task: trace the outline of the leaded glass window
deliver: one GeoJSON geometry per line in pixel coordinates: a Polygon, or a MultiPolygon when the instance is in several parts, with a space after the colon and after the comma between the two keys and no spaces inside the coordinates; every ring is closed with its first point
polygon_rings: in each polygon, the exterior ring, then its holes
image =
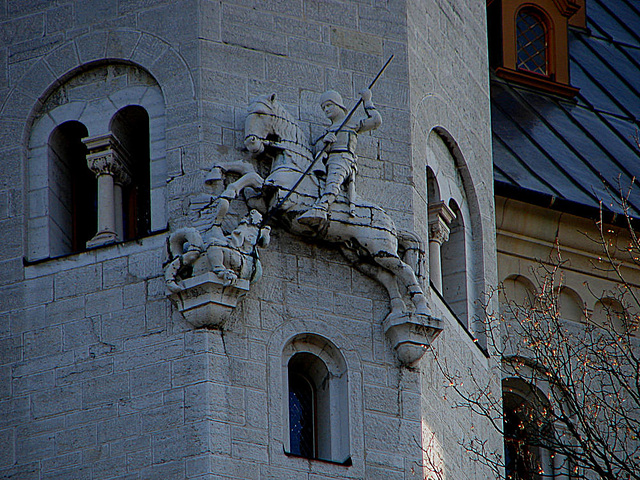
{"type": "Polygon", "coordinates": [[[542,75],[548,75],[548,38],[546,26],[540,16],[530,9],[524,9],[518,13],[516,22],[517,40],[517,69],[523,70],[542,75]]]}

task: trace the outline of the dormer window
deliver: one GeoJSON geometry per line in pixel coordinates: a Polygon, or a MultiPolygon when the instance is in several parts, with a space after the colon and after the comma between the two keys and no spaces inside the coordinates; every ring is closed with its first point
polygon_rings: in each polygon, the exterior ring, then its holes
{"type": "Polygon", "coordinates": [[[517,38],[517,69],[545,76],[548,76],[548,38],[547,29],[541,15],[534,10],[528,8],[524,8],[518,13],[516,22],[517,38]]]}
{"type": "Polygon", "coordinates": [[[489,34],[490,62],[497,76],[506,80],[546,92],[570,98],[575,96],[579,90],[570,85],[569,70],[568,34],[569,26],[585,27],[585,0],[566,0],[562,2],[555,0],[488,0],[487,9],[489,34]]]}

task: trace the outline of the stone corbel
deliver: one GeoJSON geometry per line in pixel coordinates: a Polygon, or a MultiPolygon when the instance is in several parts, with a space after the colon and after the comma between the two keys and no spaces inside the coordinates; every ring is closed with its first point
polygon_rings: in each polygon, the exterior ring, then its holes
{"type": "Polygon", "coordinates": [[[441,251],[441,247],[444,242],[448,241],[450,232],[450,225],[457,215],[442,201],[428,205],[429,239],[429,256],[430,278],[434,286],[440,291],[442,290],[441,251]]]}
{"type": "Polygon", "coordinates": [[[211,271],[182,280],[183,290],[171,294],[170,297],[184,317],[190,324],[197,328],[202,327],[221,328],[237,306],[239,301],[249,291],[250,281],[238,278],[230,285],[211,271]]]}
{"type": "Polygon", "coordinates": [[[443,321],[430,315],[415,313],[404,312],[399,314],[389,314],[383,323],[383,328],[388,339],[399,360],[403,365],[410,366],[420,359],[436,337],[440,334],[443,329],[443,321]]]}

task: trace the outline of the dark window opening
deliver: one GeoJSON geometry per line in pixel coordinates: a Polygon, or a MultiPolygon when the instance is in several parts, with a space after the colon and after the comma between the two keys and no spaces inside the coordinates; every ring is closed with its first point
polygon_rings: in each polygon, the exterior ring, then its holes
{"type": "Polygon", "coordinates": [[[315,390],[312,384],[307,378],[300,374],[293,372],[289,372],[289,413],[290,443],[290,453],[309,458],[316,458],[317,454],[315,434],[315,390]]]}
{"type": "Polygon", "coordinates": [[[150,233],[150,174],[149,131],[149,118],[145,109],[139,106],[128,106],[118,111],[111,120],[111,131],[128,154],[127,165],[131,174],[131,182],[123,188],[123,207],[122,218],[123,240],[128,240],[140,237],[150,233]]]}
{"type": "Polygon", "coordinates": [[[95,175],[87,167],[86,159],[87,149],[81,139],[87,136],[87,129],[81,122],[70,121],[57,126],[49,137],[48,151],[49,165],[49,187],[47,192],[49,209],[49,233],[51,241],[50,256],[57,256],[85,250],[87,241],[95,234],[97,223],[97,183],[95,175]]]}
{"type": "Polygon", "coordinates": [[[516,22],[517,42],[517,69],[526,71],[546,76],[548,75],[548,39],[547,30],[545,24],[538,14],[529,9],[524,9],[518,13],[516,22]]]}

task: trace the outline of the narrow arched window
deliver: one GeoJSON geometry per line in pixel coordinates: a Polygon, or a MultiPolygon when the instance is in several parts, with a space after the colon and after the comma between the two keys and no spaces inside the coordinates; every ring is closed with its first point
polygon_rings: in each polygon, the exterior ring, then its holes
{"type": "Polygon", "coordinates": [[[549,61],[548,54],[549,48],[547,27],[543,18],[536,10],[529,8],[524,8],[517,14],[516,25],[517,59],[517,69],[546,76],[549,75],[548,63],[549,61]]]}
{"type": "Polygon", "coordinates": [[[86,158],[87,150],[82,140],[87,134],[87,129],[82,123],[75,121],[68,121],[55,128],[50,135],[48,143],[48,168],[49,176],[46,196],[49,207],[49,232],[51,257],[85,250],[87,241],[94,235],[97,223],[97,189],[96,178],[87,166],[86,158]]]}

